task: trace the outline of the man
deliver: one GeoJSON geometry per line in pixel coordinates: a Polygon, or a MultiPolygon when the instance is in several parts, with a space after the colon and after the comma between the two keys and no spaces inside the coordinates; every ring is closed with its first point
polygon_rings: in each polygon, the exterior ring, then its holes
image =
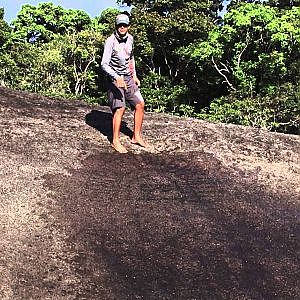
{"type": "Polygon", "coordinates": [[[122,118],[125,111],[125,101],[127,101],[134,110],[134,132],[131,142],[143,147],[147,147],[149,145],[143,140],[141,132],[144,115],[144,100],[139,90],[140,82],[136,75],[135,64],[133,53],[133,37],[128,33],[130,26],[129,16],[125,14],[121,14],[116,17],[116,31],[107,39],[104,47],[104,51],[101,63],[102,68],[109,78],[108,83],[108,92],[109,104],[113,114],[113,134],[112,145],[115,150],[121,153],[128,153],[127,149],[120,143],[120,130],[122,118]]]}

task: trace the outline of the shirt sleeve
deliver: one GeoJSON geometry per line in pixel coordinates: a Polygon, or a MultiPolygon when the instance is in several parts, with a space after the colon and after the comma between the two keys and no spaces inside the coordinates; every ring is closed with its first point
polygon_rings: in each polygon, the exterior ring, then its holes
{"type": "Polygon", "coordinates": [[[104,72],[109,75],[112,79],[116,80],[116,79],[118,76],[118,74],[112,69],[110,65],[111,57],[113,49],[113,42],[111,39],[107,39],[104,46],[104,51],[101,62],[101,67],[104,72]]]}
{"type": "Polygon", "coordinates": [[[129,66],[130,72],[132,76],[136,76],[136,71],[135,60],[133,52],[134,52],[134,45],[132,40],[132,51],[130,57],[129,66]]]}
{"type": "Polygon", "coordinates": [[[133,56],[132,56],[130,60],[129,65],[130,72],[132,76],[136,76],[135,60],[133,56]]]}

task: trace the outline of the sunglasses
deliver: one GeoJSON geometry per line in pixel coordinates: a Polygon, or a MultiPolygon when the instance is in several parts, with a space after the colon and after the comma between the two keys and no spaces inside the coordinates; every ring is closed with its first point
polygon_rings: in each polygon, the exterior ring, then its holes
{"type": "Polygon", "coordinates": [[[130,25],[126,24],[120,23],[122,24],[118,24],[117,27],[119,28],[123,27],[126,28],[130,25]]]}

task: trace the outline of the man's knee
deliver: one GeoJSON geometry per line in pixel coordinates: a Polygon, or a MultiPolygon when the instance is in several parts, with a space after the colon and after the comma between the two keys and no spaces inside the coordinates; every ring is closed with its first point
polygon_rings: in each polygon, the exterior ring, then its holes
{"type": "Polygon", "coordinates": [[[125,111],[125,107],[119,107],[113,110],[113,115],[118,114],[123,114],[125,111]]]}
{"type": "Polygon", "coordinates": [[[135,109],[136,110],[144,110],[145,105],[144,102],[139,102],[141,103],[136,104],[135,109]]]}

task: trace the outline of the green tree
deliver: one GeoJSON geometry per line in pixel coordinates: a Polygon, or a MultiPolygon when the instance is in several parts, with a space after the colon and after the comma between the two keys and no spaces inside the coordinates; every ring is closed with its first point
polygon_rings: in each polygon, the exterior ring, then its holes
{"type": "Polygon", "coordinates": [[[68,97],[93,96],[97,94],[97,64],[104,41],[103,32],[107,26],[102,24],[96,19],[91,20],[86,13],[76,10],[67,10],[49,3],[42,3],[36,7],[29,5],[23,6],[17,18],[13,23],[13,33],[6,42],[6,48],[2,55],[0,63],[1,67],[0,74],[3,82],[10,87],[38,92],[42,94],[66,96],[68,97]]]}
{"type": "Polygon", "coordinates": [[[39,45],[28,43],[14,43],[11,47],[12,52],[10,57],[13,62],[14,73],[13,77],[14,81],[10,80],[10,86],[41,93],[41,94],[65,96],[69,97],[73,94],[75,96],[91,95],[95,94],[97,89],[96,82],[96,69],[99,49],[102,45],[104,40],[103,35],[91,29],[82,31],[75,33],[71,33],[59,36],[47,43],[39,45]],[[20,51],[13,51],[20,48],[20,51]]]}
{"type": "Polygon", "coordinates": [[[12,63],[7,52],[6,45],[7,41],[10,39],[11,33],[11,29],[8,24],[4,21],[4,9],[0,7],[0,83],[1,85],[5,85],[7,84],[5,79],[9,69],[8,65],[12,63]]]}
{"type": "MultiPolygon", "coordinates": [[[[167,80],[158,80],[156,86],[155,93],[161,92],[161,108],[165,105],[165,109],[171,106],[163,102],[165,89],[168,89],[168,81],[179,89],[184,86],[185,93],[181,98],[181,104],[194,104],[195,98],[190,91],[193,90],[196,94],[198,90],[203,90],[201,86],[203,82],[200,76],[192,71],[197,70],[194,61],[189,62],[177,51],[183,47],[187,47],[191,43],[201,40],[205,40],[216,19],[214,11],[218,2],[208,1],[198,1],[190,0],[186,1],[170,0],[147,1],[135,0],[130,1],[118,1],[132,6],[132,26],[131,31],[135,38],[135,52],[139,75],[143,78],[153,78],[153,73],[155,78],[166,78],[167,80]]],[[[170,107],[178,107],[177,103],[178,99],[173,98],[174,104],[170,107]]],[[[145,84],[150,82],[145,79],[145,84]]],[[[151,89],[151,84],[147,88],[151,89]]]]}
{"type": "Polygon", "coordinates": [[[66,63],[69,67],[70,72],[71,76],[71,88],[75,95],[81,95],[87,92],[86,89],[88,88],[90,92],[95,93],[96,89],[97,89],[96,82],[97,73],[96,72],[102,51],[101,50],[103,46],[104,42],[104,37],[102,33],[93,29],[85,30],[80,32],[68,34],[64,36],[66,48],[65,49],[66,63]]]}
{"type": "Polygon", "coordinates": [[[248,95],[252,96],[263,91],[268,92],[277,86],[288,81],[294,82],[297,79],[296,68],[291,66],[299,63],[300,31],[300,8],[294,8],[282,11],[262,4],[257,4],[242,3],[234,8],[232,8],[224,17],[224,24],[221,26],[217,26],[210,32],[207,40],[197,43],[189,45],[189,47],[181,50],[182,54],[197,62],[199,66],[205,64],[215,69],[215,74],[230,91],[237,91],[243,95],[248,95]]]}
{"type": "Polygon", "coordinates": [[[0,61],[1,77],[2,83],[6,86],[17,89],[24,90],[30,90],[34,91],[33,87],[34,85],[34,80],[30,76],[35,68],[36,57],[38,56],[38,49],[30,44],[18,43],[14,43],[7,46],[6,51],[2,53],[0,61]]]}
{"type": "Polygon", "coordinates": [[[268,5],[273,6],[280,8],[286,8],[299,7],[300,3],[300,0],[268,0],[267,3],[268,5]]]}
{"type": "Polygon", "coordinates": [[[29,84],[28,89],[32,90],[39,93],[47,95],[66,96],[64,95],[70,94],[70,90],[68,77],[67,66],[65,63],[65,59],[63,55],[65,46],[64,40],[57,38],[46,44],[44,44],[39,47],[33,46],[36,52],[35,61],[30,73],[28,75],[27,81],[29,84]]]}
{"type": "Polygon", "coordinates": [[[197,115],[199,118],[228,123],[239,124],[248,126],[259,127],[286,133],[300,134],[300,84],[293,85],[291,84],[285,84],[277,88],[276,92],[270,95],[261,95],[254,97],[246,97],[240,98],[233,94],[231,95],[221,97],[211,102],[210,106],[205,108],[197,115]]]}
{"type": "Polygon", "coordinates": [[[107,36],[111,34],[114,29],[115,25],[115,20],[116,16],[121,12],[117,9],[113,8],[107,8],[99,16],[95,18],[95,22],[96,22],[101,25],[101,30],[105,36],[107,36]]]}
{"type": "Polygon", "coordinates": [[[299,86],[300,78],[299,70],[300,64],[300,10],[297,6],[290,9],[280,9],[257,3],[239,3],[231,8],[224,18],[224,24],[216,27],[210,32],[206,41],[192,44],[187,48],[181,50],[181,53],[191,60],[197,61],[199,68],[203,70],[204,65],[208,71],[214,69],[215,73],[215,85],[222,83],[230,95],[212,101],[208,109],[204,109],[199,116],[213,120],[263,127],[274,130],[280,130],[286,132],[299,132],[300,122],[299,118],[300,112],[299,86]]]}
{"type": "Polygon", "coordinates": [[[185,46],[197,39],[206,38],[208,31],[212,24],[207,14],[210,4],[205,1],[179,1],[170,0],[166,1],[122,1],[135,6],[132,10],[132,21],[134,25],[133,32],[136,37],[136,46],[139,52],[145,55],[140,57],[140,62],[143,66],[146,72],[152,71],[169,77],[172,81],[180,78],[183,73],[185,68],[176,52],[179,47],[185,46]]]}
{"type": "Polygon", "coordinates": [[[4,9],[2,8],[0,8],[0,49],[6,43],[9,38],[11,33],[11,29],[7,23],[5,22],[4,17],[4,9]]]}
{"type": "Polygon", "coordinates": [[[27,41],[32,43],[43,42],[48,42],[53,39],[54,39],[56,34],[65,34],[66,32],[73,31],[77,32],[88,28],[92,22],[88,14],[81,10],[69,9],[65,9],[50,2],[46,3],[41,3],[36,6],[30,5],[28,4],[23,6],[17,17],[12,23],[14,31],[14,40],[27,41]]]}

